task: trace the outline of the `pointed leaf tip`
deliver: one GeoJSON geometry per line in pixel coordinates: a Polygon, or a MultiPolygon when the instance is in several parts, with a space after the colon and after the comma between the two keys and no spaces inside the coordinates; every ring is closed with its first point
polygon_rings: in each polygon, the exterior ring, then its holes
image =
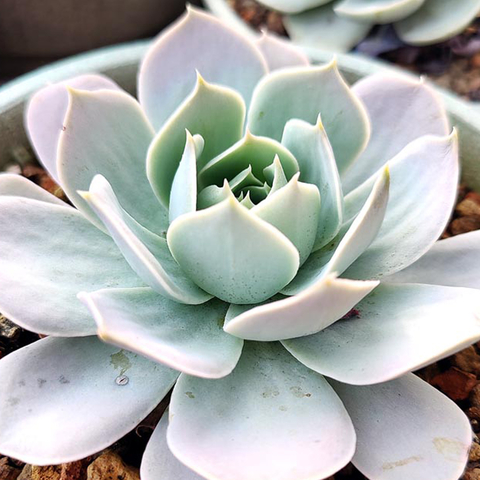
{"type": "Polygon", "coordinates": [[[181,267],[194,282],[205,290],[223,300],[231,303],[248,304],[260,302],[274,295],[294,277],[299,265],[299,255],[297,249],[283,234],[266,222],[257,217],[239,203],[230,193],[226,199],[210,208],[182,216],[172,223],[167,233],[167,239],[170,250],[181,267]]]}
{"type": "Polygon", "coordinates": [[[261,53],[253,42],[213,16],[197,8],[190,7],[183,16],[158,36],[151,46],[142,62],[139,73],[138,90],[140,101],[155,128],[159,129],[188,95],[194,85],[194,70],[200,71],[207,81],[233,88],[240,93],[248,104],[255,85],[268,70],[266,63],[261,53]],[[220,61],[223,68],[218,68],[220,61]]]}

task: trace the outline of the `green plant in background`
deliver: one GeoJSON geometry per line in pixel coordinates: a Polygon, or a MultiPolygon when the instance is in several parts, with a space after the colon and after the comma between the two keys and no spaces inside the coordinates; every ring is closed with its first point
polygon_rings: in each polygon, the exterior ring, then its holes
{"type": "MultiPolygon", "coordinates": [[[[262,4],[284,14],[283,19],[284,26],[293,42],[303,47],[316,48],[326,51],[348,52],[366,37],[374,25],[392,24],[399,38],[408,45],[422,46],[442,42],[462,32],[480,12],[480,0],[304,0],[257,0],[262,4]]],[[[206,4],[218,15],[235,18],[235,15],[228,4],[228,0],[205,0],[206,4]]],[[[236,18],[237,24],[240,18],[236,18]]]]}
{"type": "Polygon", "coordinates": [[[0,311],[21,326],[49,336],[0,360],[0,453],[39,465],[74,461],[104,449],[130,431],[173,389],[170,405],[148,444],[141,471],[142,479],[316,480],[330,476],[351,460],[371,480],[456,480],[464,469],[471,440],[470,422],[453,402],[409,372],[480,340],[479,231],[436,243],[454,206],[459,170],[456,133],[451,131],[442,103],[425,82],[379,73],[348,87],[333,62],[315,68],[287,43],[265,36],[255,43],[201,11],[192,9],[153,43],[140,67],[137,101],[104,76],[86,75],[42,89],[30,100],[25,123],[39,158],[76,208],[67,205],[20,176],[0,175],[0,311]]]}

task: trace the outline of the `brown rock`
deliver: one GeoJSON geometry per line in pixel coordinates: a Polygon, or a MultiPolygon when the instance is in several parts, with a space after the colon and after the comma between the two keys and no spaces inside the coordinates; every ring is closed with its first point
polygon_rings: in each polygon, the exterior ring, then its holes
{"type": "Polygon", "coordinates": [[[463,480],[480,480],[480,470],[479,468],[475,468],[471,470],[467,470],[463,477],[463,480]]]}
{"type": "Polygon", "coordinates": [[[469,460],[472,461],[479,461],[480,459],[480,446],[479,444],[474,442],[472,445],[472,446],[469,453],[469,460]]]}
{"type": "Polygon", "coordinates": [[[419,377],[426,381],[430,383],[433,378],[441,373],[441,370],[438,364],[439,363],[433,363],[415,372],[419,377]]]}
{"type": "Polygon", "coordinates": [[[467,197],[457,205],[455,210],[458,215],[462,216],[476,215],[480,215],[480,204],[475,201],[473,197],[467,197]]]}
{"type": "Polygon", "coordinates": [[[459,352],[452,357],[452,361],[453,365],[466,372],[472,373],[480,376],[480,356],[477,352],[474,346],[471,346],[459,352]]]}
{"type": "Polygon", "coordinates": [[[80,461],[63,464],[61,472],[60,480],[85,480],[87,475],[87,467],[91,460],[91,457],[80,461]]]}
{"type": "Polygon", "coordinates": [[[19,476],[17,480],[60,480],[61,474],[61,465],[53,466],[42,466],[26,465],[19,476]]]}
{"type": "MultiPolygon", "coordinates": [[[[470,400],[472,407],[473,407],[477,408],[480,413],[480,385],[476,385],[472,390],[470,394],[470,400]]],[[[480,420],[480,417],[476,419],[480,420]]]]}
{"type": "Polygon", "coordinates": [[[470,422],[472,429],[475,433],[479,433],[480,429],[480,409],[477,407],[469,407],[465,412],[468,417],[470,420],[470,422]]]}
{"type": "Polygon", "coordinates": [[[476,406],[471,406],[466,412],[467,416],[471,419],[478,420],[476,421],[480,420],[480,408],[476,406]]]}
{"type": "Polygon", "coordinates": [[[450,225],[450,232],[454,235],[458,235],[464,233],[466,233],[480,229],[480,216],[472,215],[458,218],[452,221],[450,225]]]}
{"type": "Polygon", "coordinates": [[[283,23],[282,16],[276,12],[269,12],[268,11],[266,24],[269,31],[276,33],[278,35],[285,35],[286,33],[283,23]]]}
{"type": "Polygon", "coordinates": [[[21,329],[15,324],[2,315],[0,315],[0,336],[9,339],[15,339],[20,333],[21,329]]]}
{"type": "Polygon", "coordinates": [[[0,480],[17,480],[18,477],[21,471],[21,470],[14,467],[9,464],[9,461],[7,457],[3,457],[1,458],[0,459],[0,480]]]}
{"type": "Polygon", "coordinates": [[[480,193],[471,191],[473,192],[466,193],[465,198],[471,200],[479,205],[480,205],[480,193]]]}
{"type": "Polygon", "coordinates": [[[40,467],[41,466],[26,465],[17,480],[85,480],[86,478],[87,466],[90,459],[68,463],[60,465],[40,467]]]}
{"type": "Polygon", "coordinates": [[[119,455],[110,451],[106,451],[87,467],[87,480],[116,480],[120,479],[125,480],[140,480],[139,474],[137,469],[125,465],[119,455]]]}
{"type": "Polygon", "coordinates": [[[66,200],[66,196],[61,188],[48,174],[43,168],[34,164],[29,163],[23,167],[22,172],[23,175],[46,190],[50,193],[63,200],[66,200]]]}
{"type": "Polygon", "coordinates": [[[454,400],[462,400],[467,399],[470,393],[477,383],[475,375],[463,371],[455,367],[453,367],[448,370],[434,377],[431,382],[432,385],[437,387],[449,397],[454,400]]]}

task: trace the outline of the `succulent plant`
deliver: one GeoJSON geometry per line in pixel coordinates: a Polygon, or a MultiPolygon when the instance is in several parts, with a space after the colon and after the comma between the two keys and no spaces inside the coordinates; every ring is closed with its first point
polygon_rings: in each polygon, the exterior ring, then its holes
{"type": "Polygon", "coordinates": [[[26,115],[26,126],[37,155],[75,207],[66,204],[20,176],[0,175],[0,311],[23,327],[48,336],[0,360],[0,453],[39,465],[73,461],[102,450],[130,431],[173,389],[170,405],[148,444],[141,471],[142,479],[297,480],[328,478],[351,460],[371,480],[456,480],[464,468],[471,439],[470,422],[453,402],[410,372],[480,339],[479,232],[437,242],[453,208],[459,172],[457,141],[436,93],[423,81],[383,73],[365,78],[350,88],[338,73],[335,62],[315,67],[287,43],[266,36],[254,43],[202,11],[192,9],[153,43],[141,65],[138,80],[138,101],[102,75],[86,75],[48,86],[32,97],[26,115]]]}
{"type": "MultiPolygon", "coordinates": [[[[438,43],[453,37],[464,30],[480,12],[480,0],[474,0],[389,0],[257,0],[262,4],[284,14],[283,23],[291,39],[300,46],[322,49],[326,51],[347,52],[361,42],[368,34],[374,25],[393,24],[394,29],[400,40],[409,45],[422,46],[438,43]]],[[[206,4],[219,16],[234,19],[238,26],[239,20],[228,5],[228,0],[205,0],[206,4]]],[[[402,44],[396,40],[395,44],[402,44]]]]}

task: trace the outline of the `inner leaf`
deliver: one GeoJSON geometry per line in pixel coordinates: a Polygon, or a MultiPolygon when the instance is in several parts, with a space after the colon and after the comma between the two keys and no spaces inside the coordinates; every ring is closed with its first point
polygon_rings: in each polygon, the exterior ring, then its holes
{"type": "Polygon", "coordinates": [[[295,158],[288,149],[276,141],[269,138],[263,137],[255,136],[247,132],[244,138],[206,164],[199,174],[199,184],[201,188],[214,184],[218,186],[222,185],[224,179],[233,180],[240,174],[251,166],[253,175],[263,184],[267,179],[264,174],[264,169],[272,163],[272,160],[277,154],[281,163],[287,179],[290,179],[298,170],[298,164],[295,158]]]}

